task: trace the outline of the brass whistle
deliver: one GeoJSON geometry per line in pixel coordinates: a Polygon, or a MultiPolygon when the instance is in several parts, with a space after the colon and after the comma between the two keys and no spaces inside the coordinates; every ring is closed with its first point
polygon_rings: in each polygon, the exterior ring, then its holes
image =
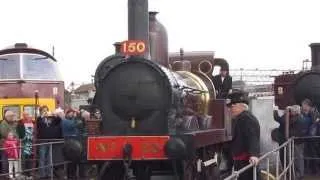
{"type": "Polygon", "coordinates": [[[136,126],[136,121],[134,117],[132,117],[131,120],[131,128],[135,128],[136,126]]]}

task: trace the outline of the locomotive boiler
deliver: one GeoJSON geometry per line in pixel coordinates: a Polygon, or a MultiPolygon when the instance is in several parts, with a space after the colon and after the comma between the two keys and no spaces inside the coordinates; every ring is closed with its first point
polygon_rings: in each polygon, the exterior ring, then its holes
{"type": "Polygon", "coordinates": [[[320,95],[319,91],[320,73],[320,43],[310,43],[311,52],[311,56],[312,62],[311,70],[301,71],[296,74],[292,73],[288,73],[280,75],[275,78],[274,86],[275,104],[281,109],[285,109],[288,105],[300,104],[306,98],[311,99],[318,109],[320,106],[320,95]]]}
{"type": "Polygon", "coordinates": [[[128,7],[129,29],[128,36],[130,40],[142,40],[145,44],[147,51],[143,54],[131,56],[124,56],[120,51],[120,44],[115,43],[116,53],[103,60],[98,66],[94,77],[96,90],[92,106],[99,108],[102,116],[100,132],[94,136],[89,136],[81,143],[73,141],[66,142],[65,148],[65,155],[67,159],[76,160],[81,153],[86,152],[88,160],[100,163],[100,179],[129,179],[150,180],[152,175],[160,175],[169,174],[181,180],[214,179],[220,176],[217,172],[218,156],[222,146],[231,139],[231,130],[230,116],[224,99],[215,99],[215,88],[207,71],[203,72],[200,68],[196,71],[197,67],[203,67],[206,63],[211,67],[218,65],[221,60],[195,64],[191,61],[185,60],[183,51],[180,52],[180,60],[177,60],[175,66],[170,65],[168,57],[167,34],[164,27],[156,18],[154,12],[148,13],[148,0],[129,0],[128,7]],[[176,67],[178,63],[182,64],[183,69],[176,67]]]}

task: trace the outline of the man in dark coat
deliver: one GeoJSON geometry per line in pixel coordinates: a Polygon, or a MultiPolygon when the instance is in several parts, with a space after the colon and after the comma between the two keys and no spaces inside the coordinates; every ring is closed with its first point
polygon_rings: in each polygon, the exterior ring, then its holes
{"type": "MultiPolygon", "coordinates": [[[[245,93],[241,91],[237,91],[232,93],[228,95],[227,104],[230,110],[233,121],[232,124],[232,134],[233,138],[231,142],[231,148],[235,172],[250,164],[257,165],[259,160],[258,159],[260,152],[260,126],[258,121],[252,113],[248,111],[248,105],[249,103],[245,93]]],[[[251,168],[246,171],[239,176],[238,180],[253,180],[253,168],[251,168]]],[[[259,179],[259,173],[257,173],[257,179],[259,179]]]]}
{"type": "MultiPolygon", "coordinates": [[[[41,116],[37,118],[37,143],[43,144],[39,146],[38,145],[39,151],[39,167],[43,167],[40,170],[40,178],[46,178],[50,177],[51,173],[51,169],[49,165],[62,162],[62,156],[58,147],[62,145],[60,144],[55,144],[51,146],[51,145],[47,143],[51,143],[59,141],[61,141],[57,139],[62,139],[62,136],[61,119],[52,114],[51,112],[47,111],[47,107],[43,107],[40,112],[41,112],[41,116]]],[[[54,173],[56,174],[58,169],[57,167],[54,167],[54,173]]]]}
{"type": "Polygon", "coordinates": [[[222,65],[220,70],[220,74],[213,77],[213,83],[215,87],[217,96],[217,98],[221,99],[225,99],[227,96],[227,95],[231,93],[232,85],[232,78],[229,74],[229,70],[227,66],[228,65],[222,65]]]}

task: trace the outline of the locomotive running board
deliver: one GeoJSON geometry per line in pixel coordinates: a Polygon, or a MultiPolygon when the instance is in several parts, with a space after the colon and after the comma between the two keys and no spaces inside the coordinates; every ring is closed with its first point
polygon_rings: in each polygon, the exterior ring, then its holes
{"type": "Polygon", "coordinates": [[[207,129],[209,130],[205,130],[193,131],[185,134],[188,135],[192,139],[193,145],[195,148],[204,147],[209,145],[218,144],[225,142],[230,141],[232,137],[225,134],[227,134],[225,129],[207,129]]]}

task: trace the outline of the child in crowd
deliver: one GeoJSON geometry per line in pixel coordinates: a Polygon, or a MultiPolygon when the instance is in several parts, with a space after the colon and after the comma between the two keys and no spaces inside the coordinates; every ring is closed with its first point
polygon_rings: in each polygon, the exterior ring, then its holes
{"type": "Polygon", "coordinates": [[[19,140],[15,136],[13,132],[9,132],[7,138],[4,142],[4,146],[6,155],[7,155],[9,163],[9,177],[11,178],[16,177],[18,176],[19,168],[19,140]],[[14,167],[14,172],[13,170],[14,167]]]}

